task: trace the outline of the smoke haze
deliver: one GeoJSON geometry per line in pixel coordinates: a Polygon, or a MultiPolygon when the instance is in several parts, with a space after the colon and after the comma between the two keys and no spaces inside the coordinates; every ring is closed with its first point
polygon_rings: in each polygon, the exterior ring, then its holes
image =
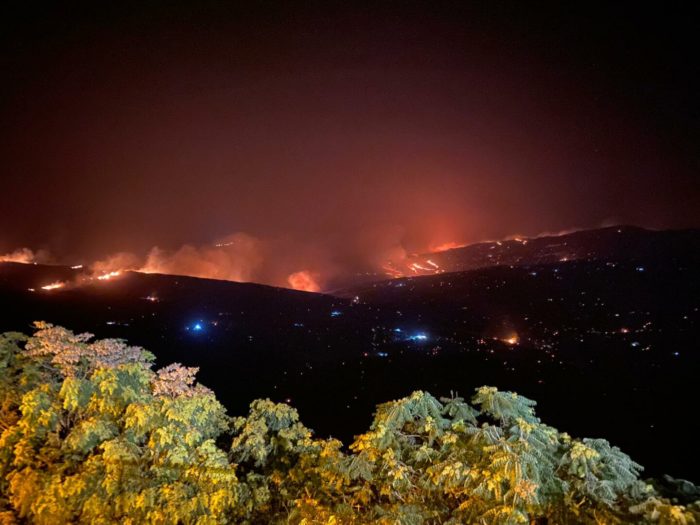
{"type": "Polygon", "coordinates": [[[412,2],[398,9],[363,9],[326,3],[297,6],[204,1],[195,6],[116,3],[93,10],[60,3],[34,10],[20,3],[4,17],[0,58],[6,78],[0,87],[0,157],[2,161],[0,254],[26,245],[39,253],[18,252],[4,257],[25,260],[45,259],[50,251],[54,262],[155,271],[325,289],[343,273],[367,271],[415,252],[510,236],[598,225],[607,220],[655,228],[700,226],[698,80],[692,52],[696,32],[681,15],[660,20],[656,9],[606,7],[604,14],[586,5],[539,8],[515,3],[495,9],[470,7],[470,3],[412,2]]]}

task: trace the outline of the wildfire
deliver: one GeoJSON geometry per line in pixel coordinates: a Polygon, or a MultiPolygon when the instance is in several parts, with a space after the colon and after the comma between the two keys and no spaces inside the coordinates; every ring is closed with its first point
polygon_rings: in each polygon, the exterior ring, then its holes
{"type": "Polygon", "coordinates": [[[417,275],[434,274],[442,273],[443,271],[437,263],[429,259],[428,259],[417,262],[407,262],[395,263],[389,260],[382,268],[386,275],[392,278],[403,278],[412,273],[417,275]]]}
{"type": "Polygon", "coordinates": [[[97,276],[98,281],[99,280],[109,280],[113,278],[121,275],[121,271],[113,271],[97,276]]]}
{"type": "Polygon", "coordinates": [[[382,268],[385,272],[386,275],[392,278],[399,278],[404,277],[404,276],[403,272],[402,272],[393,266],[393,264],[389,262],[389,263],[385,264],[382,268]]]}
{"type": "Polygon", "coordinates": [[[516,333],[502,340],[505,343],[512,346],[517,345],[519,342],[519,338],[516,333]]]}
{"type": "Polygon", "coordinates": [[[27,264],[34,263],[35,261],[35,254],[30,250],[26,248],[21,248],[13,252],[2,255],[0,255],[0,262],[11,262],[27,264]]]}
{"type": "Polygon", "coordinates": [[[41,287],[41,289],[48,291],[52,291],[51,290],[63,288],[65,284],[66,283],[57,281],[55,282],[41,287]]]}
{"type": "Polygon", "coordinates": [[[449,242],[441,244],[435,246],[431,246],[430,251],[434,253],[437,252],[441,252],[458,248],[461,248],[467,246],[467,244],[454,242],[449,242]]]}
{"type": "Polygon", "coordinates": [[[289,275],[287,280],[289,284],[293,289],[298,290],[312,292],[320,292],[320,287],[317,282],[318,276],[317,274],[313,274],[305,269],[301,271],[295,272],[289,275]]]}
{"type": "Polygon", "coordinates": [[[422,265],[418,263],[413,263],[409,265],[409,267],[414,273],[418,273],[419,269],[421,271],[432,272],[434,268],[429,268],[422,265]]]}
{"type": "MultiPolygon", "coordinates": [[[[103,281],[108,281],[122,274],[122,270],[116,270],[96,276],[91,276],[93,277],[82,275],[77,277],[69,282],[63,281],[56,281],[39,288],[45,291],[50,291],[63,288],[69,285],[73,287],[76,286],[80,286],[96,280],[103,281]]],[[[28,291],[36,291],[32,288],[29,288],[28,291]]],[[[81,268],[72,268],[76,270],[81,268]]]]}

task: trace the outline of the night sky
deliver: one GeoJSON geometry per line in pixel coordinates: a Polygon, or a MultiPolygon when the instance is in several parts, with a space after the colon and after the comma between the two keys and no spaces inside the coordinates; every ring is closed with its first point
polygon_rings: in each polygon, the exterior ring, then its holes
{"type": "Polygon", "coordinates": [[[210,267],[245,264],[244,270],[226,271],[221,276],[283,284],[289,273],[309,269],[318,279],[450,241],[466,242],[620,223],[659,228],[700,227],[700,79],[696,51],[700,26],[698,9],[631,3],[605,7],[512,3],[412,2],[378,3],[372,7],[328,2],[198,2],[57,3],[51,7],[29,2],[3,8],[0,59],[4,78],[0,89],[1,218],[0,254],[20,247],[49,250],[55,262],[92,261],[125,251],[143,258],[154,245],[184,273],[203,256],[210,267]],[[216,243],[230,244],[222,257],[211,246],[216,243]]]}

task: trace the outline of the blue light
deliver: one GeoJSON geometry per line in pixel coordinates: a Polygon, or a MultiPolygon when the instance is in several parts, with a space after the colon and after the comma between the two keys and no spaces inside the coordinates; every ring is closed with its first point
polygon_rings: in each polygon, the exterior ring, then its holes
{"type": "Polygon", "coordinates": [[[402,329],[400,328],[396,328],[392,330],[397,333],[401,333],[402,331],[402,329]]]}
{"type": "Polygon", "coordinates": [[[338,317],[342,315],[342,312],[338,310],[334,310],[330,312],[331,317],[338,317]]]}
{"type": "Polygon", "coordinates": [[[423,333],[418,333],[416,334],[411,335],[406,338],[410,341],[426,341],[429,339],[428,338],[427,334],[423,333]]]}
{"type": "Polygon", "coordinates": [[[195,331],[201,331],[203,328],[202,324],[200,323],[195,323],[192,329],[195,331]]]}

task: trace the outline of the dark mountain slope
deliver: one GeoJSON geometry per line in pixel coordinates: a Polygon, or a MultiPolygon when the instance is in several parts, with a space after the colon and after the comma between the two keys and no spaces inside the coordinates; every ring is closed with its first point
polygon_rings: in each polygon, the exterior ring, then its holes
{"type": "Polygon", "coordinates": [[[698,233],[637,232],[632,235],[650,235],[640,250],[612,248],[610,255],[537,265],[493,267],[472,271],[389,281],[347,290],[345,299],[261,286],[172,276],[129,273],[112,280],[45,292],[39,286],[77,274],[69,268],[0,264],[0,330],[29,330],[31,321],[41,319],[105,337],[123,337],[156,353],[160,366],[176,360],[201,369],[200,377],[235,415],[257,396],[289,401],[299,409],[303,420],[321,435],[333,434],[346,440],[367,427],[374,404],[421,389],[448,396],[451,389],[468,396],[472,388],[485,384],[516,390],[539,401],[541,417],[574,434],[608,438],[654,472],[697,480],[699,461],[686,440],[678,441],[678,428],[692,416],[700,367],[697,339],[700,327],[700,251],[696,251],[698,233]]]}

